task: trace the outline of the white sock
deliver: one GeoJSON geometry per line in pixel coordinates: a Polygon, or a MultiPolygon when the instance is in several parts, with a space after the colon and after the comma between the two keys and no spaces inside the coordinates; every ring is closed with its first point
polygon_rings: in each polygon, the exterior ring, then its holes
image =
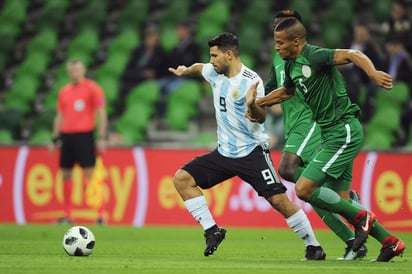
{"type": "Polygon", "coordinates": [[[320,246],[320,245],[315,236],[312,228],[308,218],[307,217],[307,216],[301,208],[300,210],[293,215],[286,219],[286,221],[288,225],[292,230],[298,234],[301,239],[305,242],[306,246],[312,245],[313,246],[320,246]]]}
{"type": "Polygon", "coordinates": [[[216,224],[212,216],[208,207],[207,202],[204,196],[199,196],[194,198],[184,201],[184,204],[187,209],[195,219],[203,228],[205,230],[206,230],[216,224]]]}

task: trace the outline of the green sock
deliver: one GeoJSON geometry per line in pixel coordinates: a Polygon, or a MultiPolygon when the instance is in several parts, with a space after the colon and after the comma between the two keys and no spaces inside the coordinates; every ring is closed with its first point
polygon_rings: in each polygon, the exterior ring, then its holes
{"type": "Polygon", "coordinates": [[[320,208],[315,206],[313,206],[314,209],[321,218],[326,225],[343,241],[346,242],[354,238],[354,234],[353,232],[348,226],[340,217],[340,216],[336,214],[320,208]]]}
{"type": "Polygon", "coordinates": [[[384,239],[388,236],[389,236],[393,235],[388,231],[377,221],[376,222],[375,220],[374,225],[370,232],[370,235],[380,242],[382,243],[384,239]]]}
{"type": "Polygon", "coordinates": [[[325,187],[319,187],[314,190],[311,196],[308,201],[313,205],[323,209],[326,209],[334,213],[340,214],[345,217],[348,221],[352,221],[359,210],[358,208],[354,206],[350,203],[342,199],[337,193],[332,190],[325,187]]]}

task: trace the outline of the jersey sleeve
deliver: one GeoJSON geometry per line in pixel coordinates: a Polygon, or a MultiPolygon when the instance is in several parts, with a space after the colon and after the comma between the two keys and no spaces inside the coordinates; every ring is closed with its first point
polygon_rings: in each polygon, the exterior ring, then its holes
{"type": "Polygon", "coordinates": [[[106,106],[105,94],[104,93],[102,89],[97,83],[93,82],[92,86],[93,92],[93,99],[94,107],[97,108],[106,106]]]}
{"type": "Polygon", "coordinates": [[[257,90],[257,94],[256,98],[261,98],[265,96],[265,88],[263,82],[263,80],[259,77],[258,76],[259,85],[258,83],[257,90]]]}
{"type": "Polygon", "coordinates": [[[334,59],[335,49],[317,47],[316,46],[311,53],[310,58],[310,62],[312,65],[319,66],[329,66],[334,65],[334,59]]]}
{"type": "Polygon", "coordinates": [[[216,77],[217,74],[213,67],[213,65],[209,63],[205,64],[203,64],[202,73],[203,78],[208,82],[211,83],[213,78],[216,77]]]}

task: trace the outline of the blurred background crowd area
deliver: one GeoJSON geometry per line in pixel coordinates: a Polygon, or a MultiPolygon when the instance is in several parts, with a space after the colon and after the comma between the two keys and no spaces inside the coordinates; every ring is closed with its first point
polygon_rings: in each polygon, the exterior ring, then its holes
{"type": "MultiPolygon", "coordinates": [[[[395,83],[392,92],[382,91],[370,82],[364,73],[351,65],[339,67],[347,81],[348,93],[362,108],[361,120],[365,130],[365,149],[385,150],[390,149],[406,150],[412,148],[411,118],[412,114],[412,66],[410,55],[412,49],[411,22],[412,0],[249,0],[59,0],[0,0],[0,144],[48,144],[51,140],[52,121],[55,113],[57,96],[61,87],[70,81],[66,73],[66,62],[71,59],[80,59],[87,65],[89,78],[96,80],[105,91],[109,118],[109,140],[112,145],[138,145],[162,147],[210,147],[215,145],[215,121],[210,87],[200,79],[183,79],[173,77],[166,69],[181,64],[189,65],[194,62],[209,62],[208,40],[220,32],[231,31],[239,37],[241,46],[241,57],[245,65],[257,71],[264,81],[268,78],[274,50],[273,35],[273,15],[281,9],[294,9],[302,15],[309,43],[332,48],[353,48],[365,52],[381,70],[387,71],[394,77],[395,83]]],[[[266,125],[271,136],[272,149],[281,148],[283,140],[282,114],[277,107],[271,109],[266,125]]]]}

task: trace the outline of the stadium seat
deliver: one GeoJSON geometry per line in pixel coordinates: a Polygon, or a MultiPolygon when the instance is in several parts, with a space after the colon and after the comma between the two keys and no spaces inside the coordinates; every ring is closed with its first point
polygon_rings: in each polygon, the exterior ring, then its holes
{"type": "Polygon", "coordinates": [[[19,135],[24,122],[24,113],[18,108],[11,106],[5,104],[3,110],[0,111],[0,130],[9,131],[12,136],[12,140],[13,139],[19,135]]]}
{"type": "Polygon", "coordinates": [[[92,28],[86,28],[79,32],[69,44],[68,47],[68,53],[69,55],[73,55],[73,53],[84,52],[85,54],[89,54],[94,52],[99,46],[100,41],[99,38],[99,33],[96,29],[92,28]]]}
{"type": "Polygon", "coordinates": [[[29,144],[34,145],[46,145],[50,143],[52,139],[52,129],[50,128],[46,130],[43,129],[38,131],[37,131],[29,137],[29,144]]]}
{"type": "Polygon", "coordinates": [[[80,30],[92,29],[96,29],[100,28],[107,15],[108,9],[108,1],[100,0],[90,0],[86,2],[86,6],[80,11],[77,17],[77,28],[80,30]]]}
{"type": "Polygon", "coordinates": [[[39,80],[34,76],[30,75],[23,75],[16,78],[11,88],[7,91],[5,95],[5,99],[6,101],[10,99],[15,100],[25,101],[27,102],[31,101],[35,98],[37,89],[39,88],[40,84],[39,80]]]}
{"type": "Polygon", "coordinates": [[[176,130],[180,131],[184,131],[188,129],[190,119],[191,119],[196,111],[193,106],[187,104],[172,100],[171,102],[170,99],[167,106],[166,117],[166,121],[170,128],[176,130]]]}
{"type": "Polygon", "coordinates": [[[169,52],[176,46],[178,42],[178,38],[176,34],[175,26],[171,25],[169,25],[167,26],[162,28],[160,38],[160,43],[162,47],[163,47],[165,51],[169,52]]]}
{"type": "Polygon", "coordinates": [[[15,76],[16,78],[27,77],[31,76],[32,77],[37,78],[44,75],[49,65],[51,60],[51,56],[49,53],[45,52],[32,52],[31,54],[26,57],[21,65],[18,66],[15,72],[15,76]]]}
{"type": "Polygon", "coordinates": [[[193,105],[197,105],[201,97],[201,86],[199,82],[195,80],[187,80],[178,87],[169,97],[170,100],[174,100],[176,99],[179,101],[193,105]]]}
{"type": "Polygon", "coordinates": [[[39,31],[46,30],[53,30],[57,31],[61,23],[65,18],[66,12],[70,5],[70,0],[44,0],[44,5],[41,9],[36,20],[36,29],[39,31]]]}
{"type": "Polygon", "coordinates": [[[57,113],[53,110],[46,110],[35,117],[31,126],[31,130],[32,134],[42,130],[51,131],[53,126],[53,122],[55,117],[55,113],[57,113]]]}
{"type": "Polygon", "coordinates": [[[8,130],[0,129],[0,145],[9,145],[13,143],[13,136],[12,132],[8,130]]]}
{"type": "Polygon", "coordinates": [[[131,51],[132,50],[138,45],[140,44],[140,38],[139,33],[137,30],[131,29],[124,29],[126,30],[119,31],[118,35],[109,43],[107,52],[109,57],[118,54],[123,53],[123,54],[128,56],[131,51]]]}
{"type": "Polygon", "coordinates": [[[26,54],[29,56],[36,53],[44,53],[49,54],[56,49],[56,48],[58,44],[58,36],[57,31],[56,31],[52,29],[45,29],[38,32],[37,33],[31,41],[27,44],[26,49],[26,54]]]}
{"type": "Polygon", "coordinates": [[[115,109],[115,103],[117,100],[119,93],[119,82],[116,78],[108,76],[100,79],[96,79],[97,83],[101,86],[105,94],[107,106],[106,104],[107,113],[111,116],[114,113],[115,109]]]}
{"type": "Polygon", "coordinates": [[[119,16],[118,23],[118,30],[133,30],[137,31],[140,30],[143,24],[147,19],[149,14],[150,2],[149,0],[141,0],[137,1],[128,1],[125,7],[119,16]]]}
{"type": "Polygon", "coordinates": [[[152,107],[144,103],[135,103],[135,104],[128,106],[124,112],[114,123],[114,128],[117,132],[122,133],[129,131],[133,131],[137,132],[132,136],[139,136],[144,135],[148,127],[153,110],[152,107]]]}
{"type": "Polygon", "coordinates": [[[387,19],[390,15],[392,0],[380,0],[378,1],[373,1],[372,7],[372,11],[376,19],[381,22],[387,19]]]}
{"type": "Polygon", "coordinates": [[[160,98],[161,93],[160,92],[160,87],[158,82],[153,80],[148,80],[139,84],[129,92],[126,98],[126,108],[130,105],[132,105],[138,103],[143,103],[151,106],[157,102],[160,98]]]}
{"type": "Polygon", "coordinates": [[[22,0],[18,1],[12,0],[7,0],[3,5],[3,7],[1,11],[0,16],[1,19],[6,21],[15,25],[18,25],[22,23],[26,18],[27,14],[27,10],[29,2],[28,0],[22,0]]]}
{"type": "Polygon", "coordinates": [[[408,86],[405,82],[399,81],[393,84],[392,90],[389,91],[381,88],[380,87],[377,91],[377,101],[376,103],[378,108],[383,107],[384,107],[389,104],[396,106],[400,108],[404,106],[408,101],[409,97],[409,88],[408,86]]]}
{"type": "Polygon", "coordinates": [[[365,142],[363,148],[363,149],[370,150],[387,150],[391,148],[394,141],[394,136],[385,132],[377,130],[375,131],[369,131],[367,135],[366,134],[365,142]]]}
{"type": "Polygon", "coordinates": [[[106,59],[103,64],[98,67],[95,72],[96,74],[96,79],[101,79],[105,77],[112,77],[117,79],[120,81],[120,77],[124,70],[129,59],[129,56],[126,52],[126,54],[121,50],[118,51],[108,55],[106,59]]]}

